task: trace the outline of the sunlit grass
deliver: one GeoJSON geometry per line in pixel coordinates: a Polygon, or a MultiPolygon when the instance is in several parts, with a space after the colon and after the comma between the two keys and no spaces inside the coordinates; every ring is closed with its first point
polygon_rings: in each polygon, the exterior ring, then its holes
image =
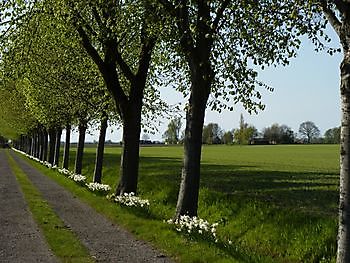
{"type": "MultiPolygon", "coordinates": [[[[172,232],[160,221],[170,218],[174,215],[181,172],[183,148],[179,146],[171,147],[141,147],[141,153],[139,184],[139,195],[149,200],[151,204],[147,216],[135,214],[130,210],[113,207],[101,200],[90,198],[91,193],[84,192],[84,198],[98,210],[126,226],[141,237],[151,241],[182,262],[335,262],[336,244],[339,159],[339,145],[279,145],[275,146],[203,146],[201,177],[201,187],[199,205],[199,216],[211,222],[220,222],[217,233],[223,243],[211,244],[205,241],[189,240],[177,233],[172,232]],[[226,240],[232,240],[232,246],[226,246],[226,240]]],[[[101,182],[111,185],[114,190],[118,181],[120,154],[120,147],[111,147],[105,149],[104,174],[101,182]]],[[[94,168],[95,148],[87,148],[85,153],[83,174],[91,181],[94,168]]],[[[70,165],[73,170],[74,148],[70,165]]],[[[77,191],[74,186],[71,190],[77,191]]]]}

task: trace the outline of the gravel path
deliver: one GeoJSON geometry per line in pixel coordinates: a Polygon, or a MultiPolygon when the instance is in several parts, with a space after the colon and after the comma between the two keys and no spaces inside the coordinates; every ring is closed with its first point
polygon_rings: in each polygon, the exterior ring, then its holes
{"type": "Polygon", "coordinates": [[[58,262],[58,261],[49,249],[42,234],[33,219],[17,181],[9,166],[4,150],[0,150],[0,262],[58,262]]]}
{"type": "Polygon", "coordinates": [[[77,199],[69,192],[20,158],[12,152],[11,153],[18,164],[26,173],[28,177],[39,190],[57,214],[64,222],[78,237],[81,241],[88,249],[97,262],[173,262],[161,253],[153,249],[149,245],[144,242],[136,240],[130,233],[113,224],[103,216],[84,203],[77,199]]]}

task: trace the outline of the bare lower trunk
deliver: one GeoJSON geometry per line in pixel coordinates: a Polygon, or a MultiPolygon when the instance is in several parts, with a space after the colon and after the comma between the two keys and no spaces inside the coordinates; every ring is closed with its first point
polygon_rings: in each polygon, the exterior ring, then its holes
{"type": "Polygon", "coordinates": [[[43,156],[42,159],[43,161],[47,161],[48,149],[48,134],[45,128],[43,131],[43,154],[42,152],[43,156]]]}
{"type": "Polygon", "coordinates": [[[191,94],[189,106],[186,116],[186,125],[184,145],[184,154],[182,174],[180,187],[177,204],[175,217],[177,218],[181,215],[197,216],[200,179],[200,163],[201,157],[202,135],[206,104],[208,97],[202,89],[204,84],[197,83],[191,84],[196,86],[192,88],[197,90],[191,94]],[[197,92],[200,91],[201,95],[197,92]]]}
{"type": "Polygon", "coordinates": [[[94,179],[92,180],[96,183],[101,183],[102,173],[103,164],[104,154],[104,150],[105,142],[106,132],[108,125],[108,121],[107,117],[102,117],[100,131],[99,139],[97,148],[96,157],[94,175],[94,179]]]}
{"type": "Polygon", "coordinates": [[[56,131],[55,149],[54,160],[54,161],[53,165],[58,166],[59,164],[60,151],[61,139],[62,129],[60,128],[59,127],[56,131]]]}
{"type": "Polygon", "coordinates": [[[27,154],[31,154],[32,150],[32,138],[27,136],[28,143],[27,141],[28,145],[27,150],[27,154]]]}
{"type": "Polygon", "coordinates": [[[43,140],[41,128],[38,132],[38,158],[41,160],[42,157],[43,145],[42,146],[43,140]]]}
{"type": "Polygon", "coordinates": [[[41,128],[39,132],[39,158],[42,162],[44,158],[44,132],[42,128],[41,128]]]}
{"type": "Polygon", "coordinates": [[[78,130],[79,128],[79,136],[77,148],[75,163],[75,167],[74,172],[77,174],[81,174],[82,168],[83,158],[85,139],[86,131],[87,127],[86,124],[80,124],[78,130]]]}
{"type": "Polygon", "coordinates": [[[64,148],[63,163],[62,167],[66,169],[68,169],[69,165],[69,156],[70,146],[70,142],[71,126],[69,125],[66,126],[66,131],[65,144],[64,148]]]}
{"type": "Polygon", "coordinates": [[[54,160],[55,145],[56,141],[56,134],[54,129],[50,129],[49,132],[49,151],[48,162],[51,164],[53,164],[54,160]]]}
{"type": "Polygon", "coordinates": [[[32,134],[32,140],[31,141],[32,145],[30,155],[33,156],[35,155],[36,147],[36,143],[35,145],[36,141],[35,138],[35,134],[32,134]]]}
{"type": "Polygon", "coordinates": [[[339,212],[338,246],[337,257],[337,263],[341,263],[350,262],[350,166],[349,168],[350,162],[350,56],[345,56],[343,61],[341,64],[341,85],[340,83],[342,116],[341,127],[341,140],[340,163],[340,189],[339,212]]]}
{"type": "Polygon", "coordinates": [[[116,194],[120,195],[124,193],[137,192],[138,173],[139,161],[139,142],[141,127],[140,121],[140,117],[141,111],[137,112],[137,109],[124,121],[123,130],[123,146],[121,159],[120,174],[120,178],[118,186],[116,190],[116,194]]]}

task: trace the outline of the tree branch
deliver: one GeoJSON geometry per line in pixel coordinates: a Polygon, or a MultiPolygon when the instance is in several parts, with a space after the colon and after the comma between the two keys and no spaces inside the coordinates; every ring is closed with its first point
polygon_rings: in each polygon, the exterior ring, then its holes
{"type": "Polygon", "coordinates": [[[104,64],[102,59],[95,48],[93,46],[90,41],[90,40],[82,26],[77,26],[76,28],[80,36],[82,41],[82,45],[83,45],[85,49],[94,61],[99,68],[102,73],[104,70],[104,64]]]}
{"type": "Polygon", "coordinates": [[[103,26],[102,20],[96,8],[96,6],[92,6],[90,3],[90,6],[92,10],[92,12],[99,27],[102,28],[103,26]]]}
{"type": "Polygon", "coordinates": [[[158,1],[166,10],[168,12],[173,15],[174,15],[175,9],[176,9],[175,7],[170,1],[166,0],[158,0],[158,1]]]}
{"type": "Polygon", "coordinates": [[[187,1],[185,0],[181,0],[181,4],[177,9],[176,15],[178,27],[179,27],[180,39],[181,44],[185,50],[191,52],[189,53],[193,53],[195,47],[194,46],[194,41],[192,36],[190,32],[188,12],[187,1]]]}
{"type": "Polygon", "coordinates": [[[341,23],[334,12],[334,11],[329,8],[326,1],[320,1],[320,4],[322,8],[323,12],[327,19],[330,23],[338,35],[340,37],[341,29],[342,24],[341,23]]]}
{"type": "Polygon", "coordinates": [[[216,14],[216,16],[213,22],[213,30],[216,31],[218,27],[220,20],[223,16],[223,14],[225,10],[230,2],[230,0],[227,0],[223,1],[216,14]]]}
{"type": "MultiPolygon", "coordinates": [[[[350,3],[348,1],[340,0],[333,0],[332,2],[336,5],[339,11],[342,12],[342,13],[346,11],[347,7],[347,5],[350,3]],[[348,3],[346,3],[347,1],[348,3]]],[[[324,1],[321,1],[323,5],[326,1],[322,0],[324,1]]]]}
{"type": "Polygon", "coordinates": [[[135,76],[134,74],[128,65],[122,57],[118,50],[116,50],[115,57],[118,64],[123,73],[127,79],[131,82],[134,80],[135,76]]]}

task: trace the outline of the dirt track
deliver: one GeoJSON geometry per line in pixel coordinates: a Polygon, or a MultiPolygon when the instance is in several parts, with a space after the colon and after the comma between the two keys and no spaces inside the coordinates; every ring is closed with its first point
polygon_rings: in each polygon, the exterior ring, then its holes
{"type": "MultiPolygon", "coordinates": [[[[148,244],[144,242],[136,240],[130,233],[112,223],[93,209],[73,196],[72,194],[34,168],[12,151],[9,151],[21,168],[32,182],[39,190],[58,216],[62,219],[66,226],[70,228],[87,248],[92,256],[99,262],[173,262],[161,253],[155,250],[148,244]]],[[[4,150],[0,150],[0,155],[0,229],[0,261],[3,262],[55,262],[55,258],[49,250],[38,228],[31,217],[31,213],[29,212],[24,199],[14,175],[11,173],[4,150]],[[29,258],[33,260],[28,261],[29,258]]]]}

